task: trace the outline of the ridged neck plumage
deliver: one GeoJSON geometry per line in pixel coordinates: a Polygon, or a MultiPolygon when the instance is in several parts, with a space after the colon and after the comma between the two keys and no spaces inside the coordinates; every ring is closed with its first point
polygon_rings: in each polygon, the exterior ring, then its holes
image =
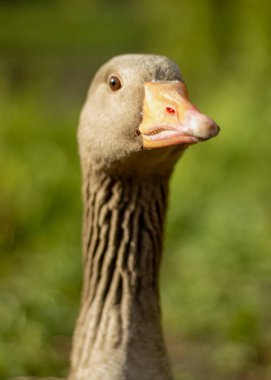
{"type": "Polygon", "coordinates": [[[131,177],[113,177],[104,173],[96,173],[90,169],[85,178],[83,191],[84,195],[84,223],[83,240],[84,262],[84,277],[81,308],[73,341],[71,379],[76,380],[94,379],[127,380],[171,379],[169,365],[164,343],[160,320],[159,283],[159,270],[161,258],[164,219],[167,205],[168,178],[148,178],[141,180],[131,177]]]}

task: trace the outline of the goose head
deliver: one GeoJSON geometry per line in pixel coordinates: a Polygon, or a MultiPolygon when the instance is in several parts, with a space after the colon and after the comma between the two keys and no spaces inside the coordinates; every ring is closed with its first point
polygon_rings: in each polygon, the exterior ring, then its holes
{"type": "Polygon", "coordinates": [[[200,112],[189,100],[187,90],[177,65],[167,57],[151,55],[121,55],[110,60],[99,69],[90,86],[85,104],[81,112],[78,136],[80,155],[84,173],[91,167],[96,170],[123,177],[150,177],[170,174],[175,163],[185,149],[189,146],[198,142],[204,141],[218,134],[219,128],[214,121],[200,112]]]}

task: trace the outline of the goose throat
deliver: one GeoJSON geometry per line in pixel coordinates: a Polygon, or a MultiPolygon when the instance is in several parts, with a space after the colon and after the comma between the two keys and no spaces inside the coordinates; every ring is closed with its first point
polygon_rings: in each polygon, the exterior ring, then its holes
{"type": "Polygon", "coordinates": [[[94,174],[90,169],[84,188],[84,225],[83,240],[84,262],[84,278],[81,310],[78,320],[73,342],[71,379],[90,379],[107,379],[107,372],[111,380],[146,378],[148,366],[155,379],[167,379],[171,378],[160,320],[159,274],[162,246],[164,220],[167,203],[168,183],[167,179],[139,183],[131,179],[116,179],[104,174],[94,174]],[[108,370],[105,374],[105,362],[108,370]],[[139,374],[142,369],[142,378],[139,374]]]}

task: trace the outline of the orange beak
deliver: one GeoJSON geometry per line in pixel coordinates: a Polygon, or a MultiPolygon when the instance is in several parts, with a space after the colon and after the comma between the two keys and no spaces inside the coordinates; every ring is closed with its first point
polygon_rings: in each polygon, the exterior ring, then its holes
{"type": "Polygon", "coordinates": [[[203,141],[215,136],[219,133],[219,128],[214,121],[199,111],[188,99],[188,93],[185,84],[177,81],[175,82],[145,82],[145,95],[143,107],[143,119],[139,127],[139,131],[143,139],[143,148],[153,148],[177,145],[178,144],[194,144],[198,142],[203,141]]]}

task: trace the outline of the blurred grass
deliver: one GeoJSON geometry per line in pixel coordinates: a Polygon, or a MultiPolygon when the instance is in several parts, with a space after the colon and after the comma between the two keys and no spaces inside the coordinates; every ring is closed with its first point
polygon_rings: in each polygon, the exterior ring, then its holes
{"type": "Polygon", "coordinates": [[[211,0],[180,2],[175,0],[170,3],[161,0],[117,1],[29,1],[0,2],[0,255],[0,379],[27,374],[43,376],[55,375],[63,376],[67,373],[70,339],[79,304],[81,272],[81,215],[80,172],[75,134],[78,116],[90,78],[100,64],[113,55],[126,52],[144,52],[168,55],[180,65],[193,101],[222,126],[222,132],[217,139],[190,149],[178,165],[173,177],[162,276],[163,317],[176,380],[220,380],[268,380],[271,376],[271,302],[269,297],[271,286],[271,205],[270,164],[271,154],[270,129],[271,112],[270,59],[270,3],[266,1],[243,0],[218,2],[211,0]]]}

